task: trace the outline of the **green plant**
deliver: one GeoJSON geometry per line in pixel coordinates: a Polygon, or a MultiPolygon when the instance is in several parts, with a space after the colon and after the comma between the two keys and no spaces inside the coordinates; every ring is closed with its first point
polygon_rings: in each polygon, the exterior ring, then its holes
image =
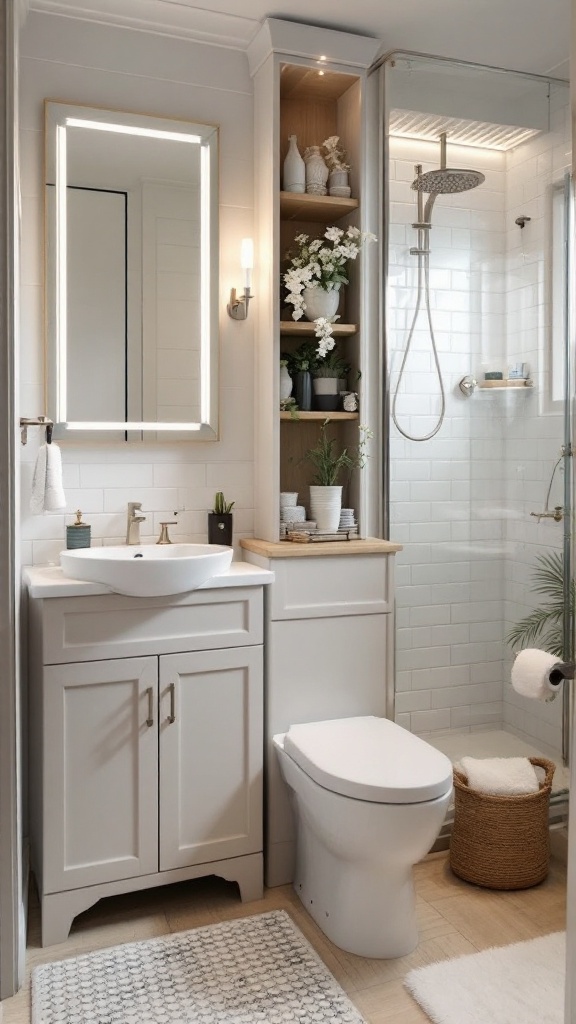
{"type": "Polygon", "coordinates": [[[280,410],[284,412],[289,412],[292,420],[299,420],[299,408],[294,397],[291,396],[280,401],[280,410]]]}
{"type": "MultiPolygon", "coordinates": [[[[564,560],[562,552],[553,552],[538,556],[531,577],[533,584],[532,589],[550,599],[512,627],[505,638],[510,645],[521,644],[525,646],[533,645],[537,640],[541,646],[551,654],[561,658],[569,655],[564,650],[563,632],[565,609],[565,597],[564,560]]],[[[569,614],[573,615],[576,604],[576,581],[571,579],[569,589],[569,614]]]]}
{"type": "Polygon", "coordinates": [[[235,503],[236,502],[226,502],[223,492],[219,491],[215,496],[213,512],[218,515],[226,514],[230,513],[235,503]]]}
{"type": "Polygon", "coordinates": [[[320,362],[318,362],[313,372],[314,377],[346,379],[350,370],[350,365],[344,360],[336,349],[331,350],[333,351],[328,352],[325,358],[320,362]]]}
{"type": "Polygon", "coordinates": [[[303,342],[299,347],[292,352],[288,353],[286,352],[281,354],[281,360],[286,362],[290,376],[294,376],[297,372],[314,371],[318,363],[315,345],[311,342],[303,342]]]}
{"type": "Polygon", "coordinates": [[[330,486],[335,484],[342,470],[347,469],[363,468],[367,462],[366,446],[368,441],[374,434],[365,426],[359,426],[360,439],[357,445],[339,448],[337,438],[327,436],[327,427],[330,421],[326,419],[321,426],[318,443],[316,447],[307,451],[304,456],[304,460],[311,462],[315,470],[315,475],[312,481],[314,485],[330,486]]]}

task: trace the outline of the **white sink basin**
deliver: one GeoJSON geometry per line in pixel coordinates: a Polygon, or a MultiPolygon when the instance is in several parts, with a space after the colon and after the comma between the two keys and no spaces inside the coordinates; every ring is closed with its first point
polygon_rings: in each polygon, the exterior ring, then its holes
{"type": "Polygon", "coordinates": [[[167,545],[146,545],[98,547],[61,551],[60,562],[64,574],[70,578],[105,584],[117,593],[130,596],[149,597],[178,594],[196,589],[210,579],[227,571],[231,565],[233,553],[232,547],[211,544],[174,543],[167,545]]]}

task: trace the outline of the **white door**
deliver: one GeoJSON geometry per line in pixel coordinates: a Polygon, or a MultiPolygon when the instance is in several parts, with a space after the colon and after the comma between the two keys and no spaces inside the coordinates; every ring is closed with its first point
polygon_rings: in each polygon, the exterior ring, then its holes
{"type": "Polygon", "coordinates": [[[43,758],[44,814],[43,830],[44,858],[43,892],[48,893],[157,872],[157,770],[158,754],[157,687],[158,664],[156,656],[47,667],[44,679],[44,728],[45,746],[43,758]]]}
{"type": "Polygon", "coordinates": [[[185,654],[165,655],[160,660],[160,871],[262,851],[263,666],[261,646],[185,654]]]}

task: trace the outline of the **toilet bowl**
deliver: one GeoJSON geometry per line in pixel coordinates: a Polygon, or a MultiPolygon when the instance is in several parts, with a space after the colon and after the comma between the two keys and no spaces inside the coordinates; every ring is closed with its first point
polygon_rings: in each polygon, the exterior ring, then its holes
{"type": "Polygon", "coordinates": [[[364,957],[391,958],[406,955],[416,947],[418,939],[412,866],[427,853],[439,833],[452,792],[452,764],[447,757],[416,736],[387,719],[370,716],[294,725],[285,733],[273,737],[283,776],[291,791],[297,823],[297,848],[294,887],[304,906],[330,940],[343,949],[364,957]]]}

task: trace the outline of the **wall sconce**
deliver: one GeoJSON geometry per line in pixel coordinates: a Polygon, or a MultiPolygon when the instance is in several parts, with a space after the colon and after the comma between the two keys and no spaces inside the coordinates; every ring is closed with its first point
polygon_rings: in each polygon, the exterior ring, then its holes
{"type": "Polygon", "coordinates": [[[245,320],[248,315],[249,300],[253,297],[250,293],[251,277],[251,272],[253,268],[253,240],[250,238],[244,238],[241,243],[240,264],[245,273],[244,286],[244,293],[241,297],[237,297],[236,289],[231,289],[230,297],[230,301],[227,306],[227,310],[230,317],[237,320],[245,320]]]}

